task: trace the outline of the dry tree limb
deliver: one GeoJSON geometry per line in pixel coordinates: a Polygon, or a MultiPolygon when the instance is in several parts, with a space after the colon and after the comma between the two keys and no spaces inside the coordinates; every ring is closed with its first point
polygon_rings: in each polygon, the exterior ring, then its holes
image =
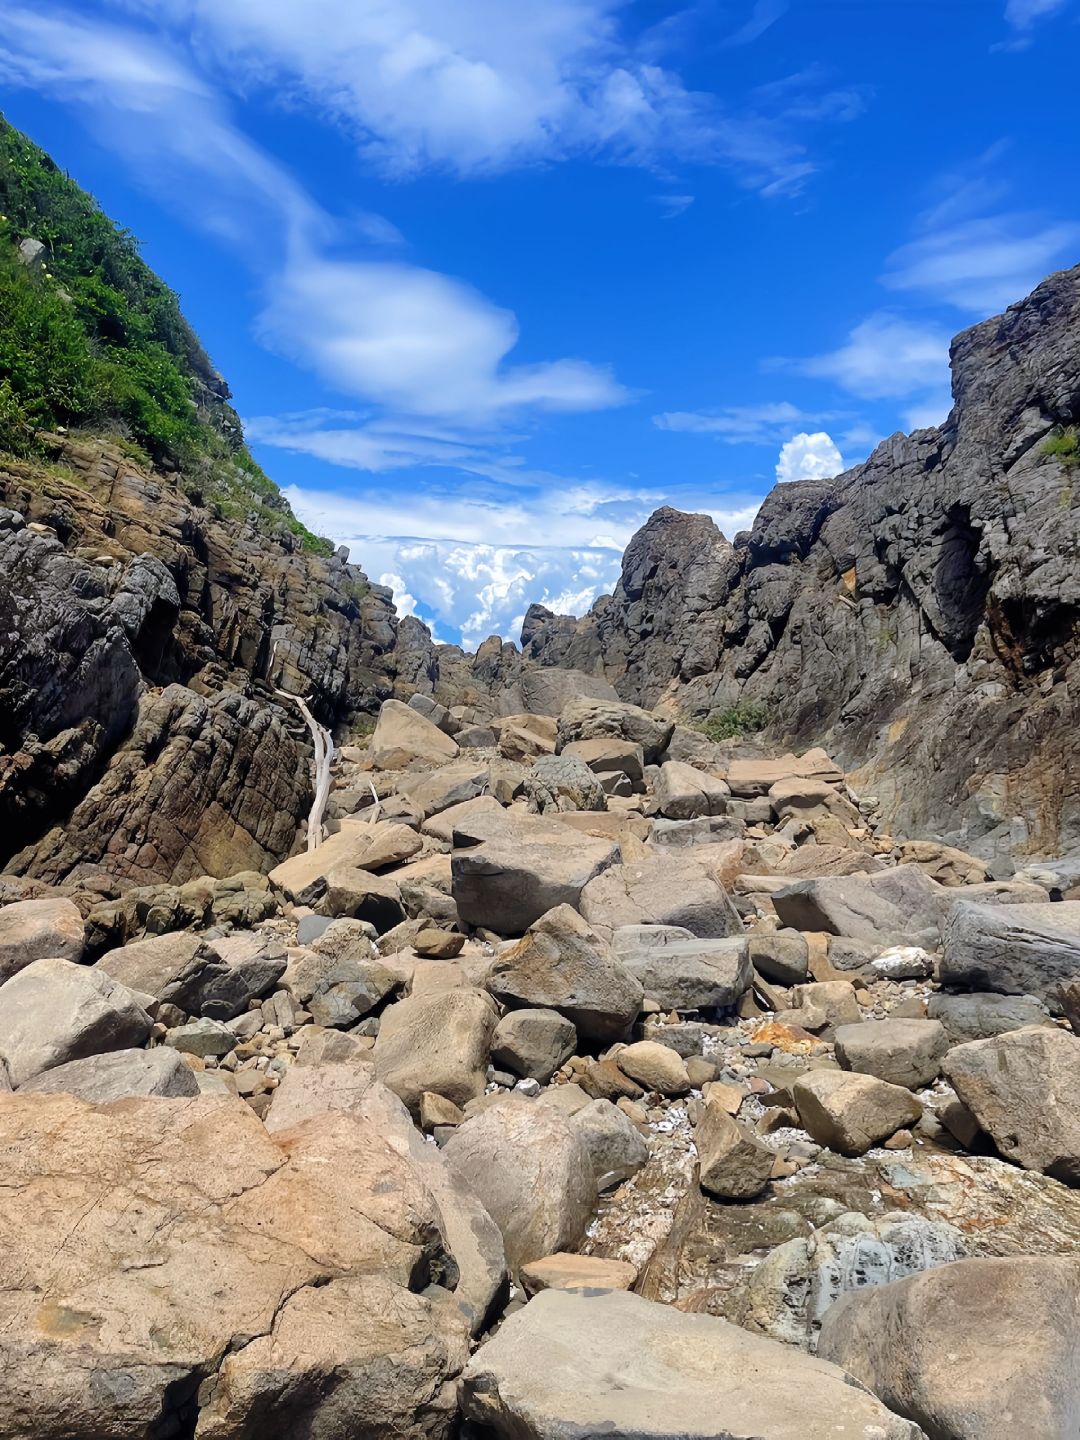
{"type": "MultiPolygon", "coordinates": [[[[315,774],[314,800],[308,817],[307,850],[311,852],[318,848],[325,836],[323,818],[329,794],[334,746],[330,732],[315,719],[305,698],[275,686],[273,693],[297,705],[312,735],[314,750],[315,774]]],[[[272,670],[277,647],[271,654],[269,670],[272,670]]]]}

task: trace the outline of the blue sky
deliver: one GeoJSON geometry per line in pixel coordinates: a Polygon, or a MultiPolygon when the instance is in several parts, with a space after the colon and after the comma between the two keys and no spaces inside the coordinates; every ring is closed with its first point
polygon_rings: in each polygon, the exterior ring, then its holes
{"type": "Polygon", "coordinates": [[[1080,101],[1075,84],[1080,0],[484,0],[91,0],[74,7],[5,0],[0,38],[0,105],[142,241],[145,257],[171,284],[233,390],[255,452],[310,525],[351,546],[353,558],[447,639],[473,646],[494,631],[514,639],[530,600],[579,613],[615,580],[624,543],[658,504],[711,512],[729,535],[746,526],[773,481],[829,474],[863,459],[880,437],[940,420],[948,409],[947,347],[951,334],[1019,298],[1048,272],[1080,259],[1080,206],[1073,181],[1080,101]]]}

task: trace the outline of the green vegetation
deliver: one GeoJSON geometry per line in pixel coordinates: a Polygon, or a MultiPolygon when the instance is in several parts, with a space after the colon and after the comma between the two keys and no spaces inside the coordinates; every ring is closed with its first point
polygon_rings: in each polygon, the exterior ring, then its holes
{"type": "Polygon", "coordinates": [[[36,432],[61,426],[105,436],[124,445],[133,458],[180,472],[184,488],[227,518],[247,519],[270,533],[292,532],[310,550],[330,554],[333,548],[301,526],[277,488],[247,452],[238,416],[229,404],[229,392],[179,308],[178,298],[141,259],[135,238],[112,223],[91,197],[58,169],[52,159],[0,117],[0,448],[23,458],[34,454],[36,432]]]}
{"type": "Polygon", "coordinates": [[[737,739],[764,729],[769,719],[767,708],[762,702],[741,701],[724,711],[712,713],[699,727],[708,739],[715,742],[732,739],[737,739]]]}
{"type": "Polygon", "coordinates": [[[1055,457],[1064,465],[1070,468],[1080,464],[1080,433],[1075,425],[1056,427],[1049,438],[1043,443],[1041,450],[1043,454],[1055,457]]]}

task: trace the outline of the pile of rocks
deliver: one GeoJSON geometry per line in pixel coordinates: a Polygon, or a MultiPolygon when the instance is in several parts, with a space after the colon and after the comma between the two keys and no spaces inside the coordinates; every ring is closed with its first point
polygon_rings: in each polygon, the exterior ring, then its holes
{"type": "Polygon", "coordinates": [[[979,859],[938,844],[890,837],[823,751],[773,757],[714,745],[670,720],[604,696],[571,698],[559,716],[454,714],[427,698],[385,702],[371,740],[337,757],[327,840],[259,874],[101,894],[0,878],[0,1110],[8,1201],[0,1214],[10,1279],[0,1303],[0,1433],[34,1438],[440,1436],[466,1425],[504,1437],[612,1436],[955,1437],[1074,1434],[1080,1412],[1074,1333],[1080,1202],[1080,899],[1061,899],[1056,875],[995,881],[979,859]],[[991,1379],[1004,1354],[1012,1367],[1007,1393],[991,1379]]]}

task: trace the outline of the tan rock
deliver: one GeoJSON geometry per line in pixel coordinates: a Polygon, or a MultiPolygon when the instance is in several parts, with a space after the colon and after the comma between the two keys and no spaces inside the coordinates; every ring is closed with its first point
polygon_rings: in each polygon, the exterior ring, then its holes
{"type": "Polygon", "coordinates": [[[810,1073],[797,1080],[792,1091],[802,1124],[817,1142],[843,1154],[859,1155],[896,1132],[915,1123],[922,1115],[922,1105],[908,1089],[862,1074],[822,1070],[810,1073]]]}
{"type": "Polygon", "coordinates": [[[542,1258],[522,1267],[520,1279],[528,1295],[551,1289],[629,1290],[637,1279],[638,1269],[629,1262],[593,1256],[586,1256],[563,1252],[542,1258]]]}
{"type": "Polygon", "coordinates": [[[466,987],[409,996],[384,1010],[373,1053],[377,1077],[417,1116],[422,1094],[427,1090],[443,1095],[461,1107],[483,1093],[492,1036],[499,1014],[489,995],[466,987]]]}
{"type": "Polygon", "coordinates": [[[396,700],[386,700],[381,707],[378,721],[369,745],[369,751],[377,770],[401,770],[415,761],[422,760],[437,764],[456,757],[459,751],[456,742],[414,709],[396,700]]]}
{"type": "Polygon", "coordinates": [[[694,1133],[694,1140],[699,1159],[699,1177],[702,1188],[722,1199],[737,1200],[749,1199],[761,1193],[771,1177],[775,1152],[765,1146],[748,1130],[734,1119],[710,1090],[694,1133]]]}
{"type": "Polygon", "coordinates": [[[690,1079],[682,1059],[673,1049],[654,1041],[640,1041],[624,1047],[615,1056],[616,1063],[622,1071],[640,1084],[647,1091],[656,1091],[664,1095],[674,1096],[686,1094],[691,1088],[690,1079]]]}
{"type": "Polygon", "coordinates": [[[81,913],[71,900],[60,896],[18,901],[0,908],[0,983],[38,959],[52,957],[78,963],[82,957],[85,939],[85,928],[81,913]]]}

